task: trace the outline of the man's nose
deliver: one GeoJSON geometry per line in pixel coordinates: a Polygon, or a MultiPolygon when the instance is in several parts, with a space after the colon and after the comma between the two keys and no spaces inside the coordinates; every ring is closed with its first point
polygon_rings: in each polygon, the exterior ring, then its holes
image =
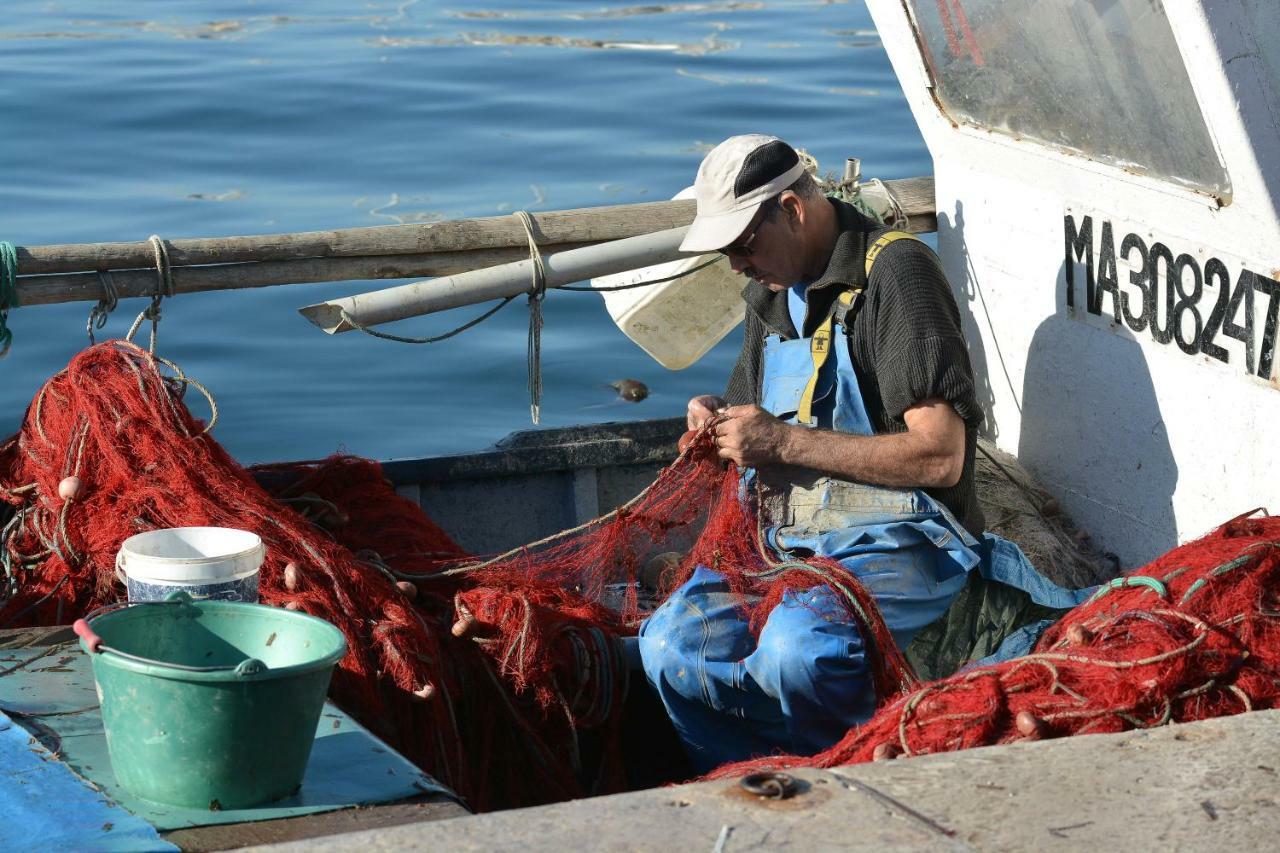
{"type": "Polygon", "coordinates": [[[750,267],[750,263],[747,257],[739,254],[730,254],[729,259],[731,267],[735,273],[742,274],[750,267]]]}

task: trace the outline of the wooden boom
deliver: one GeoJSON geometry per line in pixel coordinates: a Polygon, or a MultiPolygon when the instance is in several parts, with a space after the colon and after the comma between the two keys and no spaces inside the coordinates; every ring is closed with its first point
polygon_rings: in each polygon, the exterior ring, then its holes
{"type": "MultiPolygon", "coordinates": [[[[437,222],[269,235],[166,240],[175,293],[249,288],[328,281],[436,277],[514,262],[528,257],[526,230],[513,215],[437,222]]],[[[149,241],[18,246],[18,294],[20,306],[98,300],[107,296],[97,271],[110,271],[118,298],[149,296],[157,291],[154,251],[149,241]]],[[[531,213],[533,233],[544,255],[689,225],[696,210],[691,199],[531,213]]],[[[918,233],[936,230],[933,177],[885,181],[907,216],[909,229],[918,233]]]]}

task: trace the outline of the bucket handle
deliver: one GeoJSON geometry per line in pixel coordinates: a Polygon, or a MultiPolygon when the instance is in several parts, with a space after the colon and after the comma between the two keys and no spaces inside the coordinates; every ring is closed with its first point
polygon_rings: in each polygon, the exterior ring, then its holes
{"type": "Polygon", "coordinates": [[[96,609],[83,618],[77,619],[72,626],[75,634],[83,639],[90,653],[97,654],[106,652],[138,663],[185,672],[207,673],[233,671],[239,678],[261,674],[269,669],[264,662],[256,658],[248,658],[234,665],[203,666],[192,666],[148,658],[123,651],[106,645],[89,624],[89,620],[108,612],[138,606],[174,604],[186,604],[192,601],[185,592],[172,593],[165,601],[121,602],[96,609]]]}
{"type": "Polygon", "coordinates": [[[73,629],[76,634],[84,640],[87,648],[90,653],[99,653],[102,648],[102,639],[89,625],[85,619],[79,618],[73,624],[73,629]]]}

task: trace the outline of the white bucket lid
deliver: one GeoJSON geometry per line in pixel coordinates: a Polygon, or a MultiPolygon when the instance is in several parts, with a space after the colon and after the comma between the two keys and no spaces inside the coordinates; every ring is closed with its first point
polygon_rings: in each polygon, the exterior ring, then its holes
{"type": "Polygon", "coordinates": [[[185,583],[220,582],[238,579],[257,572],[265,556],[265,548],[258,534],[238,529],[215,527],[181,527],[139,533],[125,540],[117,557],[117,566],[135,580],[185,583]]]}

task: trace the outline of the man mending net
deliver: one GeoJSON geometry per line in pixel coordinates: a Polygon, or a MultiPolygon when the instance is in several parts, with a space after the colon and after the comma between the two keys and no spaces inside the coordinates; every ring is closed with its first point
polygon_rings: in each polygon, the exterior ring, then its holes
{"type": "MultiPolygon", "coordinates": [[[[871,221],[847,203],[825,197],[792,146],[775,137],[747,134],[726,139],[703,160],[696,179],[697,215],[681,249],[725,253],[734,270],[751,279],[743,293],[748,307],[743,348],[724,398],[702,396],[688,402],[689,428],[699,429],[710,420],[718,455],[747,471],[743,481],[756,493],[766,544],[784,558],[817,555],[839,561],[870,593],[898,647],[923,677],[946,676],[967,660],[1005,660],[1027,652],[1056,614],[1081,602],[1088,592],[1063,590],[1039,574],[1013,543],[987,532],[974,487],[975,433],[982,420],[956,304],[937,259],[923,243],[871,221]]],[[[641,628],[640,647],[646,673],[664,703],[696,768],[707,771],[728,761],[781,751],[809,754],[824,750],[873,714],[878,699],[867,661],[867,641],[830,584],[786,591],[755,636],[739,597],[719,572],[701,565],[641,628]]]]}

